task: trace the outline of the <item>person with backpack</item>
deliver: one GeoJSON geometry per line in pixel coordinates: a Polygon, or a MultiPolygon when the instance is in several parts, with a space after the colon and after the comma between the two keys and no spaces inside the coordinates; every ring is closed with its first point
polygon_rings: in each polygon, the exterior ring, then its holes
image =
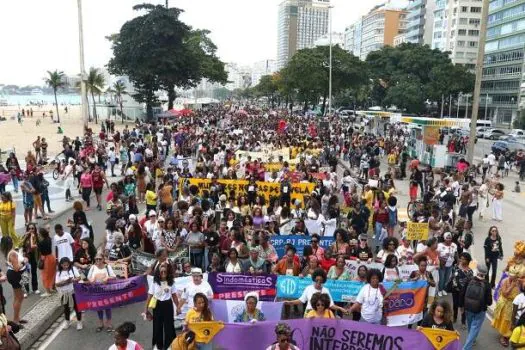
{"type": "Polygon", "coordinates": [[[480,264],[477,268],[477,273],[475,277],[470,280],[466,287],[464,297],[464,307],[466,314],[468,329],[467,339],[462,350],[471,350],[474,342],[476,339],[482,327],[486,315],[487,307],[491,305],[493,300],[489,282],[485,280],[488,271],[486,266],[480,264]]]}

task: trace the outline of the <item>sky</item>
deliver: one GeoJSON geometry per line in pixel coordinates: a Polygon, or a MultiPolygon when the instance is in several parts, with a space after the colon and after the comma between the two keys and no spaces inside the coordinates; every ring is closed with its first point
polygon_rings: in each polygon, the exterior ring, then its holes
{"type": "MultiPolygon", "coordinates": [[[[68,74],[75,74],[79,73],[78,22],[77,0],[0,0],[0,31],[2,38],[0,52],[0,84],[42,85],[46,71],[58,69],[68,74]]],[[[169,0],[170,6],[184,9],[181,19],[192,27],[212,30],[211,38],[218,47],[218,55],[225,62],[233,62],[249,65],[264,59],[275,59],[277,48],[277,24],[278,4],[283,0],[169,0]]],[[[105,38],[108,34],[117,33],[124,23],[138,14],[131,9],[134,5],[145,2],[156,4],[165,4],[165,0],[83,0],[84,47],[86,67],[104,67],[112,56],[110,44],[105,38]]],[[[333,31],[341,32],[376,5],[386,0],[331,0],[333,7],[333,31]]],[[[392,0],[399,3],[407,0],[392,0]]]]}

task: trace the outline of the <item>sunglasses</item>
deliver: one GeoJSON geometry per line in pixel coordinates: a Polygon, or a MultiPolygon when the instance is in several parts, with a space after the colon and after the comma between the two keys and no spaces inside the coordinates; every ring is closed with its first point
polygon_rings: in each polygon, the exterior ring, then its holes
{"type": "Polygon", "coordinates": [[[318,243],[318,240],[312,240],[311,243],[318,243]]]}

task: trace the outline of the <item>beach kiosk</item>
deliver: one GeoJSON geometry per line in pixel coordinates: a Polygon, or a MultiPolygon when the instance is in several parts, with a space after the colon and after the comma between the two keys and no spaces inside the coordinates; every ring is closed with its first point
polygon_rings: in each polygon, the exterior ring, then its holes
{"type": "Polygon", "coordinates": [[[413,117],[401,117],[401,122],[408,124],[408,128],[410,134],[407,141],[408,150],[411,157],[416,158],[423,164],[428,164],[435,168],[446,168],[454,166],[460,158],[465,156],[454,153],[448,153],[446,145],[439,144],[440,128],[448,127],[465,128],[469,128],[469,121],[461,120],[447,120],[435,118],[413,117]]]}

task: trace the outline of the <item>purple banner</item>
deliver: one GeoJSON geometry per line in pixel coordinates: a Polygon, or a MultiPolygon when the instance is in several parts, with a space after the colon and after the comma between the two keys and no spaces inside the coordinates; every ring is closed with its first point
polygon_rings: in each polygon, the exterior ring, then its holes
{"type": "MultiPolygon", "coordinates": [[[[285,321],[292,328],[292,340],[299,349],[328,349],[351,350],[402,350],[407,349],[434,350],[435,348],[423,333],[419,331],[396,327],[381,326],[347,320],[323,319],[298,319],[285,321]]],[[[253,324],[227,324],[213,339],[214,350],[245,350],[248,343],[250,350],[264,350],[276,342],[275,328],[276,322],[260,322],[253,324]]],[[[461,350],[461,344],[459,340],[453,340],[443,349],[448,350],[461,350]]]]}
{"type": "Polygon", "coordinates": [[[146,276],[142,275],[126,279],[111,280],[104,284],[100,283],[75,283],[74,286],[76,301],[79,311],[90,310],[103,310],[147,300],[148,285],[146,276]]]}
{"type": "MultiPolygon", "coordinates": [[[[237,318],[240,315],[245,311],[245,302],[240,300],[214,300],[210,305],[211,310],[215,320],[227,323],[233,323],[237,318]]],[[[284,303],[280,302],[272,302],[258,301],[257,308],[262,312],[265,321],[279,321],[281,318],[282,310],[284,303]]]]}
{"type": "Polygon", "coordinates": [[[214,293],[214,299],[233,300],[243,300],[245,295],[250,292],[257,292],[261,301],[272,301],[275,299],[276,291],[276,286],[277,276],[268,274],[248,275],[224,273],[210,273],[208,276],[208,281],[212,288],[214,293]]]}

